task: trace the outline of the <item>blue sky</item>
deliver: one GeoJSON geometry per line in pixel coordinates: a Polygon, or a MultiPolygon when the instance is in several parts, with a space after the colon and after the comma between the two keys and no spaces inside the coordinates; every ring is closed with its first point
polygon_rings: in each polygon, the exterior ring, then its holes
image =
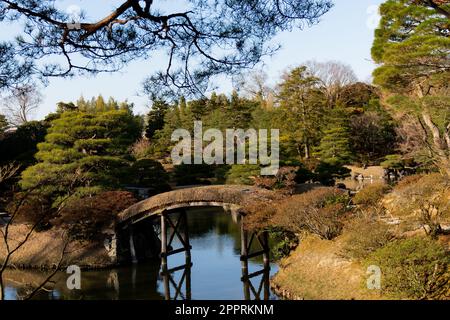
{"type": "MultiPolygon", "coordinates": [[[[334,0],[335,5],[330,12],[323,16],[319,24],[290,32],[283,32],[276,37],[275,41],[281,44],[281,50],[271,58],[265,59],[263,68],[268,74],[272,83],[276,83],[283,71],[291,67],[299,65],[303,62],[310,60],[324,61],[331,60],[337,60],[351,65],[362,82],[368,80],[375,66],[370,57],[370,50],[373,39],[374,23],[377,19],[373,9],[384,1],[380,0],[334,0]]],[[[70,79],[52,79],[47,87],[42,90],[44,101],[33,118],[40,119],[56,109],[56,103],[60,101],[75,101],[82,95],[87,98],[101,94],[105,97],[112,96],[119,100],[127,100],[135,103],[135,111],[142,114],[148,110],[148,101],[146,97],[139,96],[142,80],[165,62],[163,54],[156,54],[151,61],[140,61],[132,63],[120,72],[113,74],[103,74],[92,77],[77,77],[70,79]]],[[[98,1],[77,0],[67,1],[56,1],[61,8],[69,8],[77,5],[89,12],[94,12],[100,15],[107,12],[112,6],[121,1],[110,1],[110,5],[101,7],[98,1]]],[[[231,81],[220,81],[219,92],[229,93],[232,89],[231,81]]],[[[0,39],[10,38],[12,32],[0,31],[0,39]]]]}

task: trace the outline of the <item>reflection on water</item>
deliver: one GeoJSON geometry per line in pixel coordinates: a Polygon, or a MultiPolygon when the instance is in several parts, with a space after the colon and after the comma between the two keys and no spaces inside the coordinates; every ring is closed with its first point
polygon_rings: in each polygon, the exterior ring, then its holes
{"type": "MultiPolygon", "coordinates": [[[[49,285],[37,295],[36,299],[142,299],[151,300],[174,299],[228,299],[232,300],[253,299],[276,299],[269,289],[269,279],[277,270],[277,265],[264,262],[261,256],[249,260],[247,269],[241,268],[240,253],[240,225],[233,222],[231,216],[216,208],[190,210],[188,214],[191,250],[191,259],[183,253],[168,257],[168,265],[161,267],[160,261],[151,261],[132,266],[122,267],[109,270],[91,271],[82,271],[81,290],[67,290],[66,282],[68,275],[62,272],[54,278],[55,283],[49,285]]],[[[36,270],[18,271],[9,270],[7,274],[6,289],[6,299],[18,299],[26,294],[27,284],[36,285],[46,277],[45,273],[36,270]]]]}

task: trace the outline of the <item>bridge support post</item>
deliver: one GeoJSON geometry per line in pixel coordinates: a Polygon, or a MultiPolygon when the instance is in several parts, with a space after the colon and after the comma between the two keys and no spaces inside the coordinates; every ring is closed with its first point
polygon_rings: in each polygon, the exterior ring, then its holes
{"type": "Polygon", "coordinates": [[[186,256],[186,258],[190,260],[191,256],[191,251],[190,253],[191,247],[189,238],[188,221],[187,214],[186,210],[183,209],[181,212],[180,220],[181,219],[183,220],[182,223],[184,227],[183,229],[184,245],[185,252],[186,256]]]}
{"type": "Polygon", "coordinates": [[[167,263],[167,257],[174,254],[185,252],[186,257],[190,257],[190,253],[191,247],[189,240],[187,214],[185,210],[179,212],[177,221],[172,219],[175,214],[172,215],[170,212],[163,212],[161,215],[161,256],[163,264],[167,263]],[[178,249],[172,249],[172,243],[175,238],[175,235],[181,243],[182,247],[178,249]],[[168,235],[169,228],[171,231],[170,235],[168,235]]]}
{"type": "Polygon", "coordinates": [[[129,243],[131,258],[133,264],[139,263],[138,262],[138,261],[136,253],[134,238],[134,229],[132,224],[130,224],[129,227],[129,243]]]}
{"type": "Polygon", "coordinates": [[[189,238],[187,214],[186,210],[180,210],[177,219],[173,218],[177,216],[177,212],[163,212],[161,215],[161,260],[162,270],[161,274],[164,280],[165,298],[167,300],[176,299],[179,297],[189,300],[191,299],[191,269],[192,265],[190,252],[191,248],[189,238]],[[169,269],[167,260],[168,256],[179,253],[184,252],[186,261],[185,265],[169,269]],[[172,274],[183,269],[184,271],[181,278],[178,283],[175,282],[172,274]],[[172,243],[176,236],[183,247],[176,249],[172,249],[172,243]],[[175,290],[175,296],[171,297],[171,285],[175,290]],[[182,286],[184,282],[185,288],[185,296],[182,292],[182,286]],[[168,235],[169,228],[172,232],[168,235]]]}
{"type": "Polygon", "coordinates": [[[245,230],[242,219],[241,220],[241,256],[242,276],[241,281],[243,282],[244,296],[245,300],[251,300],[251,294],[253,294],[254,299],[258,300],[262,299],[267,300],[270,298],[270,287],[269,283],[270,273],[270,252],[268,234],[266,231],[260,233],[252,232],[249,238],[249,231],[245,230]],[[254,257],[257,257],[262,255],[263,261],[263,269],[249,274],[248,267],[248,260],[254,257]],[[253,243],[256,238],[262,250],[251,253],[253,243]],[[258,288],[255,288],[252,283],[251,279],[262,275],[258,288]]]}
{"type": "Polygon", "coordinates": [[[191,291],[191,273],[192,263],[190,257],[186,257],[186,263],[183,265],[169,269],[167,265],[163,267],[160,274],[163,278],[164,283],[165,299],[168,300],[175,300],[179,299],[186,300],[191,300],[192,296],[191,291]],[[178,281],[173,275],[182,271],[181,276],[178,281]],[[173,296],[171,291],[172,287],[174,289],[173,296]],[[184,286],[184,292],[183,289],[183,284],[184,286]]]}
{"type": "Polygon", "coordinates": [[[161,265],[162,263],[163,268],[167,266],[167,230],[166,219],[164,214],[165,213],[161,214],[161,256],[162,260],[161,265]]]}

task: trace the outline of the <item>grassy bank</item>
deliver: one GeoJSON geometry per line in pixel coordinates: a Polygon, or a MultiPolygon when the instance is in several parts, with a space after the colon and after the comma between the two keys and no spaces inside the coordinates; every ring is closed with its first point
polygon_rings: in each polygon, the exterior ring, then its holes
{"type": "MultiPolygon", "coordinates": [[[[21,268],[52,269],[61,262],[61,267],[65,267],[69,265],[77,265],[83,268],[89,269],[109,267],[115,265],[115,256],[110,256],[108,251],[103,242],[99,241],[72,241],[66,245],[65,231],[58,228],[53,228],[49,230],[38,232],[33,232],[24,245],[12,255],[9,264],[10,267],[21,268]]],[[[19,243],[23,241],[29,232],[30,228],[27,224],[10,225],[9,238],[9,243],[11,248],[15,248],[19,243]]],[[[6,254],[5,245],[2,240],[0,244],[0,263],[1,265],[6,254]]]]}
{"type": "Polygon", "coordinates": [[[450,237],[449,233],[450,217],[450,182],[447,177],[437,174],[410,176],[394,187],[379,185],[369,186],[349,201],[351,205],[345,208],[341,205],[345,198],[333,189],[313,191],[287,199],[274,210],[267,209],[263,220],[259,214],[257,221],[264,221],[266,226],[272,224],[282,227],[288,232],[294,232],[299,238],[299,246],[280,262],[280,271],[273,277],[272,286],[276,292],[288,299],[441,299],[450,299],[449,269],[450,261],[450,237]],[[369,290],[366,282],[372,274],[368,272],[368,266],[375,266],[381,270],[381,288],[369,290]]]}
{"type": "Polygon", "coordinates": [[[280,270],[272,280],[272,286],[275,291],[288,299],[323,300],[333,299],[348,300],[354,299],[361,300],[372,300],[384,298],[379,291],[373,290],[369,290],[364,286],[365,272],[364,267],[358,263],[345,258],[340,255],[342,246],[344,242],[342,238],[337,239],[333,241],[323,240],[313,236],[307,236],[292,254],[280,262],[280,270]]]}

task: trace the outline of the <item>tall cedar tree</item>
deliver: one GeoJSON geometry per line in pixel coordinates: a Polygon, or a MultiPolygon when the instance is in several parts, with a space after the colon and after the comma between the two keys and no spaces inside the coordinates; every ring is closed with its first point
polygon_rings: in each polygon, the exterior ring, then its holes
{"type": "Polygon", "coordinates": [[[287,140],[292,146],[292,142],[297,155],[303,155],[305,159],[310,159],[312,148],[320,138],[320,126],[326,103],[326,98],[323,92],[319,86],[320,82],[319,79],[313,76],[308,73],[306,67],[296,67],[285,78],[280,87],[278,98],[281,107],[279,121],[280,129],[282,129],[281,140],[282,146],[287,140]]]}
{"type": "Polygon", "coordinates": [[[164,119],[169,109],[169,105],[165,102],[161,100],[153,101],[152,107],[147,116],[146,137],[149,139],[153,139],[154,135],[155,135],[156,131],[163,129],[164,125],[164,119]]]}
{"type": "Polygon", "coordinates": [[[349,118],[350,116],[349,111],[344,108],[338,107],[333,109],[328,117],[328,124],[324,132],[324,134],[317,149],[317,154],[321,161],[333,165],[338,166],[350,163],[353,158],[353,155],[350,146],[350,137],[349,118]]]}

